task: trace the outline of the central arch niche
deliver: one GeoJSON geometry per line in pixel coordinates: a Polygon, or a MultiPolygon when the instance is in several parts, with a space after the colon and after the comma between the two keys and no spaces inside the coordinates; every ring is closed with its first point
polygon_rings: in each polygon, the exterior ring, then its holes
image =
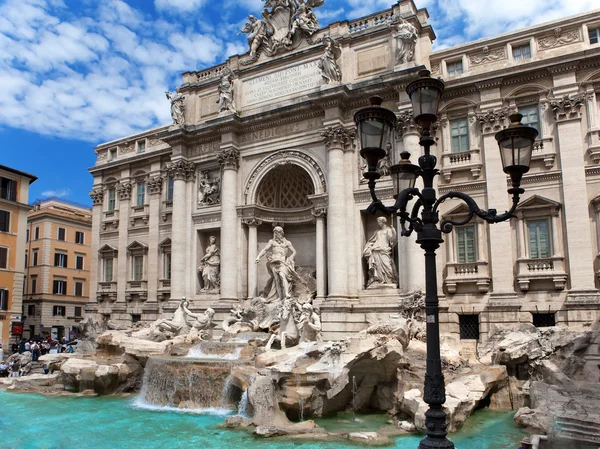
{"type": "Polygon", "coordinates": [[[256,200],[257,205],[274,209],[297,209],[310,207],[312,204],[309,199],[309,195],[314,195],[315,189],[310,175],[302,168],[294,164],[289,163],[277,166],[269,171],[265,177],[260,182],[257,193],[256,200]]]}

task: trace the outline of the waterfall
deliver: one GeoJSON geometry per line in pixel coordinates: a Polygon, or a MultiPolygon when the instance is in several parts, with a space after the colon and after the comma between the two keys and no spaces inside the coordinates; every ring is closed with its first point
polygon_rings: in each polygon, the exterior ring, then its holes
{"type": "Polygon", "coordinates": [[[248,390],[245,390],[243,393],[238,406],[238,415],[241,416],[246,417],[250,417],[248,407],[249,409],[248,394],[248,390]]]}
{"type": "Polygon", "coordinates": [[[239,360],[242,353],[243,347],[236,344],[224,344],[219,342],[219,344],[211,344],[212,342],[201,342],[198,346],[191,348],[185,357],[206,360],[216,360],[224,361],[239,360]]]}
{"type": "Polygon", "coordinates": [[[297,372],[295,375],[296,386],[296,390],[299,398],[298,400],[299,410],[299,414],[300,422],[304,422],[304,416],[305,398],[303,398],[300,390],[301,384],[301,378],[300,376],[297,372]]]}

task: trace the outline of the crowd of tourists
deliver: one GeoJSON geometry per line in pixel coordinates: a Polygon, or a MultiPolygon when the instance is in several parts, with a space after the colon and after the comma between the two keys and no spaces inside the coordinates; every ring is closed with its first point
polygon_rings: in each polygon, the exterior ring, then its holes
{"type": "MultiPolygon", "coordinates": [[[[18,343],[14,343],[11,348],[13,354],[17,353],[22,354],[26,352],[31,353],[31,358],[34,362],[39,360],[40,356],[47,354],[58,353],[73,353],[76,342],[69,342],[63,337],[62,341],[53,340],[50,336],[49,338],[30,340],[23,339],[18,343]]],[[[23,371],[20,360],[4,361],[5,354],[1,342],[0,344],[0,377],[20,377],[23,373],[23,371]]]]}

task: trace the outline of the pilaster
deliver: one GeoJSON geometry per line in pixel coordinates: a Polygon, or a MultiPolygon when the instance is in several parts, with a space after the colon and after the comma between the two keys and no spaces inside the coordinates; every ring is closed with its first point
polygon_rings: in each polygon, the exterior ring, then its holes
{"type": "MultiPolygon", "coordinates": [[[[126,310],[126,292],[129,273],[128,260],[128,253],[126,249],[128,245],[128,232],[132,186],[129,177],[129,169],[122,170],[120,182],[116,187],[119,204],[119,225],[118,248],[123,249],[118,252],[117,261],[117,266],[115,270],[117,279],[117,298],[115,306],[121,314],[126,310]]],[[[117,316],[116,319],[120,320],[125,317],[117,316]]]]}
{"type": "Polygon", "coordinates": [[[254,218],[244,219],[244,223],[248,228],[248,252],[247,273],[248,279],[247,283],[248,287],[247,298],[252,299],[256,297],[258,293],[257,290],[257,265],[255,261],[258,254],[258,234],[257,229],[262,224],[261,220],[254,218]]]}
{"type": "Polygon", "coordinates": [[[161,195],[163,184],[163,180],[160,174],[160,162],[152,164],[152,173],[147,182],[147,189],[149,197],[149,223],[147,277],[148,281],[147,286],[148,292],[148,299],[144,307],[147,312],[156,314],[158,310],[158,282],[162,277],[160,272],[159,247],[159,232],[160,210],[161,195]]]}
{"type": "Polygon", "coordinates": [[[103,202],[104,196],[100,179],[95,179],[93,190],[89,193],[93,203],[92,216],[92,231],[91,250],[89,284],[89,296],[87,308],[91,313],[96,311],[92,309],[97,307],[98,278],[100,274],[99,269],[99,256],[100,232],[103,209],[103,202]],[[94,305],[91,309],[92,304],[94,305]]]}

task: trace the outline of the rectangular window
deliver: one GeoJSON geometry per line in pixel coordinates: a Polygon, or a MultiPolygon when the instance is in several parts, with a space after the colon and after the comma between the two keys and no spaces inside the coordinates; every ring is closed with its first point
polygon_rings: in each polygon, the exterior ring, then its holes
{"type": "Polygon", "coordinates": [[[513,58],[515,62],[519,62],[524,60],[531,59],[531,48],[529,44],[525,44],[516,46],[513,46],[512,50],[513,58]]]}
{"type": "Polygon", "coordinates": [[[83,295],[83,282],[81,282],[77,281],[76,283],[75,281],[75,296],[78,297],[82,297],[83,295]]]}
{"type": "Polygon", "coordinates": [[[542,219],[540,220],[531,220],[527,221],[527,225],[529,242],[529,257],[532,259],[541,259],[551,257],[550,240],[550,231],[548,219],[542,219]]]}
{"type": "Polygon", "coordinates": [[[30,238],[30,232],[28,228],[26,231],[26,242],[29,242],[30,238]]]}
{"type": "Polygon", "coordinates": [[[117,156],[117,150],[115,149],[110,149],[109,152],[109,156],[108,160],[111,161],[115,160],[117,156]]]}
{"type": "Polygon", "coordinates": [[[459,315],[460,339],[463,340],[479,340],[479,322],[478,315],[459,315]]]}
{"type": "Polygon", "coordinates": [[[113,276],[113,259],[111,258],[107,258],[105,259],[104,260],[104,282],[112,282],[113,276]]]}
{"type": "Polygon", "coordinates": [[[6,178],[0,177],[0,198],[6,199],[12,201],[16,201],[17,182],[13,180],[6,178]]]}
{"type": "Polygon", "coordinates": [[[84,244],[84,236],[85,236],[84,232],[78,231],[76,231],[75,236],[75,243],[78,244],[84,244]]]}
{"type": "Polygon", "coordinates": [[[453,153],[464,152],[469,150],[468,122],[467,118],[454,120],[450,121],[451,129],[451,149],[453,153]]]}
{"type": "Polygon", "coordinates": [[[54,260],[54,266],[57,267],[67,268],[67,262],[68,258],[67,254],[61,253],[55,253],[54,260]]]}
{"type": "MultiPolygon", "coordinates": [[[[25,256],[25,260],[24,267],[27,268],[28,266],[28,256],[26,252],[25,256]]],[[[1,265],[0,268],[2,268],[1,265]]]]}
{"type": "Polygon", "coordinates": [[[171,253],[165,253],[165,279],[167,280],[171,280],[171,253]]]}
{"type": "Polygon", "coordinates": [[[74,309],[74,316],[77,317],[81,317],[82,315],[82,307],[78,306],[75,306],[74,309]]]}
{"type": "Polygon", "coordinates": [[[137,142],[137,149],[138,153],[144,153],[145,151],[145,147],[146,145],[145,140],[142,140],[137,142]]]}
{"type": "Polygon", "coordinates": [[[63,241],[67,240],[66,239],[66,232],[65,228],[60,228],[59,226],[58,231],[58,237],[57,235],[58,240],[63,241]]]}
{"type": "Polygon", "coordinates": [[[8,248],[2,247],[0,247],[0,269],[8,269],[8,248]]]}
{"type": "Polygon", "coordinates": [[[31,294],[35,294],[37,291],[37,279],[36,277],[32,277],[31,280],[31,294]]]}
{"type": "Polygon", "coordinates": [[[0,289],[0,310],[4,311],[8,310],[9,292],[7,289],[0,289]]]}
{"type": "Polygon", "coordinates": [[[459,75],[463,73],[463,64],[461,60],[456,61],[447,63],[447,68],[448,76],[454,76],[459,75]]]}
{"type": "Polygon", "coordinates": [[[522,106],[518,108],[518,112],[523,116],[521,123],[534,128],[539,131],[538,138],[540,135],[540,129],[539,110],[538,105],[531,105],[529,106],[522,106]]]}
{"type": "Polygon", "coordinates": [[[167,193],[167,197],[166,200],[169,201],[173,201],[174,185],[174,179],[171,175],[168,179],[167,193]]]}
{"type": "Polygon", "coordinates": [[[66,307],[64,306],[53,306],[53,316],[65,316],[66,314],[66,307]]]}
{"type": "Polygon", "coordinates": [[[476,260],[475,233],[475,226],[463,226],[456,228],[457,257],[458,263],[474,263],[476,260]]]}
{"type": "Polygon", "coordinates": [[[115,210],[115,190],[114,188],[110,188],[107,190],[108,204],[107,210],[110,212],[115,210]]]}
{"type": "Polygon", "coordinates": [[[0,210],[0,232],[9,232],[10,230],[10,215],[11,215],[9,211],[0,210]]]}
{"type": "Polygon", "coordinates": [[[67,293],[67,282],[64,280],[54,280],[53,283],[53,294],[60,295],[66,295],[67,293]]]}
{"type": "Polygon", "coordinates": [[[84,268],[84,257],[82,256],[76,256],[76,269],[79,270],[83,270],[84,268]]]}
{"type": "Polygon", "coordinates": [[[600,41],[600,28],[592,28],[594,29],[589,29],[588,31],[590,42],[591,45],[598,44],[600,41]]]}
{"type": "Polygon", "coordinates": [[[38,252],[39,251],[35,250],[31,253],[33,254],[32,259],[32,266],[37,266],[38,264],[38,252]]]}
{"type": "Polygon", "coordinates": [[[136,255],[134,256],[133,257],[133,280],[135,281],[139,281],[143,280],[143,261],[144,257],[141,255],[136,255]]]}
{"type": "Polygon", "coordinates": [[[555,314],[553,313],[532,313],[534,327],[553,327],[556,325],[555,314]]]}
{"type": "Polygon", "coordinates": [[[36,227],[34,231],[34,239],[37,240],[39,239],[40,229],[39,227],[36,227]]]}
{"type": "Polygon", "coordinates": [[[30,316],[34,316],[35,314],[35,305],[28,305],[27,310],[27,315],[30,316]]]}
{"type": "Polygon", "coordinates": [[[143,206],[145,203],[145,183],[141,182],[140,182],[138,183],[137,184],[137,198],[136,205],[139,206],[143,206]]]}
{"type": "Polygon", "coordinates": [[[139,314],[132,314],[131,317],[132,323],[136,323],[141,321],[141,315],[139,314]]]}

